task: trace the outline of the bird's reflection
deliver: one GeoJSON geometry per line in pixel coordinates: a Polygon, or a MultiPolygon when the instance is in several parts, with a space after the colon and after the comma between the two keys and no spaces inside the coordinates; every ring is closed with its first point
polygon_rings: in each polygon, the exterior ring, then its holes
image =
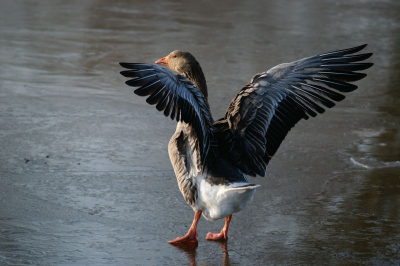
{"type": "MultiPolygon", "coordinates": [[[[198,243],[183,244],[181,243],[179,244],[174,244],[175,247],[180,250],[186,254],[189,262],[189,265],[196,266],[196,259],[197,253],[198,243]]],[[[224,266],[229,266],[230,264],[228,250],[227,245],[227,241],[217,241],[216,244],[219,244],[221,249],[223,252],[222,261],[224,266]]]]}
{"type": "Polygon", "coordinates": [[[198,243],[197,242],[193,243],[188,243],[190,244],[184,243],[177,243],[172,245],[174,246],[186,254],[189,262],[189,265],[194,266],[196,266],[196,259],[198,243]]]}
{"type": "Polygon", "coordinates": [[[221,243],[220,249],[221,248],[223,252],[223,265],[226,266],[230,266],[229,256],[227,246],[227,241],[224,241],[222,242],[221,243]]]}

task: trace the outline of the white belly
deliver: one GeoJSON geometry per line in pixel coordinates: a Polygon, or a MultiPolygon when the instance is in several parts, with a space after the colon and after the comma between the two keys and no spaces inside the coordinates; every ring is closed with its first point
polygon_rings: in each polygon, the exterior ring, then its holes
{"type": "Polygon", "coordinates": [[[228,186],[224,185],[213,185],[202,179],[200,179],[198,184],[198,197],[196,201],[194,209],[201,210],[203,211],[203,216],[208,220],[215,220],[223,218],[230,215],[230,214],[238,212],[244,208],[248,203],[252,201],[256,188],[261,185],[257,185],[242,187],[250,184],[246,183],[234,183],[228,186]]]}

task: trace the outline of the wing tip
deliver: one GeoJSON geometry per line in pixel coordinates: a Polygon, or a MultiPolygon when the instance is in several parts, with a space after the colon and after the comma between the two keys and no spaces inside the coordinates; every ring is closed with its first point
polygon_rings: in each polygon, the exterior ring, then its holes
{"type": "MultiPolygon", "coordinates": [[[[364,63],[368,66],[364,69],[367,69],[373,66],[375,64],[373,63],[364,63]]],[[[371,54],[372,56],[372,53],[371,54]]]]}
{"type": "Polygon", "coordinates": [[[133,79],[132,79],[125,81],[125,84],[132,87],[139,87],[136,83],[135,85],[136,78],[135,78],[133,79]]]}
{"type": "Polygon", "coordinates": [[[361,50],[368,46],[368,44],[366,43],[361,45],[357,47],[354,48],[360,48],[360,50],[361,50]]]}
{"type": "Polygon", "coordinates": [[[132,77],[129,75],[130,71],[128,70],[123,70],[125,71],[121,71],[120,74],[125,77],[132,77]]]}
{"type": "Polygon", "coordinates": [[[128,68],[129,70],[129,66],[131,63],[124,62],[120,62],[119,65],[125,68],[128,68]]]}
{"type": "Polygon", "coordinates": [[[351,54],[356,53],[362,50],[368,46],[369,45],[365,43],[365,44],[360,45],[352,48],[346,49],[344,50],[348,50],[351,51],[351,54]]]}
{"type": "Polygon", "coordinates": [[[342,56],[350,54],[353,54],[358,52],[364,49],[368,44],[364,44],[362,45],[361,45],[345,49],[338,50],[325,53],[318,55],[321,57],[327,58],[328,57],[335,56],[339,55],[342,56]]]}
{"type": "Polygon", "coordinates": [[[365,53],[364,56],[366,56],[362,59],[365,60],[369,58],[374,54],[372,53],[365,53]]]}
{"type": "Polygon", "coordinates": [[[153,65],[150,64],[144,63],[134,63],[120,62],[119,65],[127,69],[140,69],[144,67],[148,67],[153,65]]]}

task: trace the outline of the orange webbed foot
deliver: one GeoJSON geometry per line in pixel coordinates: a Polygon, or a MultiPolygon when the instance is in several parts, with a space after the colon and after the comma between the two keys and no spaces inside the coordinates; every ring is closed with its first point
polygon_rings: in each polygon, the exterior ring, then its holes
{"type": "Polygon", "coordinates": [[[228,237],[227,236],[226,232],[221,231],[220,233],[215,233],[209,232],[206,237],[206,240],[215,241],[226,241],[228,237]]]}
{"type": "Polygon", "coordinates": [[[197,237],[197,230],[196,232],[197,225],[202,213],[202,211],[195,211],[195,213],[193,221],[191,226],[185,236],[175,238],[175,239],[169,241],[168,243],[173,244],[171,245],[197,246],[198,242],[197,237]]]}
{"type": "Polygon", "coordinates": [[[184,243],[190,244],[197,243],[198,241],[197,237],[197,233],[195,231],[194,233],[190,232],[190,233],[188,232],[187,234],[181,237],[178,237],[174,239],[169,241],[168,243],[171,244],[186,244],[184,243]]]}

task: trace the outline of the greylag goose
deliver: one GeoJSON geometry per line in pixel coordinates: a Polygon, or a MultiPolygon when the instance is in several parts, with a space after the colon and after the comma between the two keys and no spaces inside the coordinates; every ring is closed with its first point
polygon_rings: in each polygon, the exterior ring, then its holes
{"type": "Polygon", "coordinates": [[[169,142],[168,151],[180,190],[185,200],[194,209],[194,218],[191,226],[185,235],[169,241],[170,244],[197,243],[197,225],[201,216],[211,221],[225,218],[225,225],[219,233],[207,233],[206,240],[226,240],[228,236],[228,229],[233,214],[243,209],[252,199],[258,185],[248,181],[248,176],[265,176],[266,167],[288,133],[300,120],[315,116],[324,112],[324,107],[330,108],[346,97],[342,94],[356,90],[358,86],[348,83],[363,79],[367,74],[356,72],[370,68],[373,63],[359,63],[370,57],[373,53],[356,54],[367,46],[362,45],[357,47],[325,53],[276,66],[265,72],[254,75],[248,84],[243,87],[231,102],[224,117],[214,122],[209,107],[206,81],[200,64],[190,52],[174,51],[152,64],[140,63],[119,63],[123,67],[130,70],[121,71],[122,76],[132,78],[125,84],[138,88],[133,92],[140,96],[150,96],[145,100],[177,123],[176,131],[169,142]]]}

